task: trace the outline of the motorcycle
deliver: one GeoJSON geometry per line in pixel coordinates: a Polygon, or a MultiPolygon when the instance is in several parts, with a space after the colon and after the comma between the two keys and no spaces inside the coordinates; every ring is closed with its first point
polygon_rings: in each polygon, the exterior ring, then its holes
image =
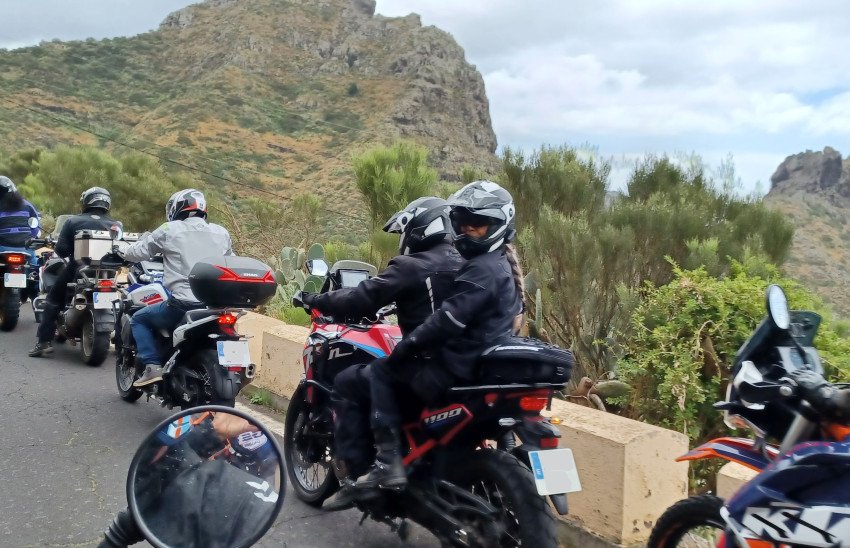
{"type": "MultiPolygon", "coordinates": [[[[424,409],[418,404],[405,401],[404,464],[410,481],[407,488],[400,491],[383,491],[359,498],[356,504],[366,517],[387,524],[404,539],[409,532],[407,519],[425,526],[447,546],[557,546],[555,517],[544,497],[548,496],[560,514],[568,513],[566,493],[581,490],[571,450],[558,448],[559,430],[539,413],[550,403],[554,390],[564,388],[575,362],[570,352],[535,340],[515,337],[487,349],[480,361],[480,377],[474,384],[452,387],[440,405],[424,409]]],[[[329,402],[335,375],[349,366],[367,363],[389,354],[401,336],[398,327],[383,320],[393,309],[381,311],[376,319],[328,318],[306,307],[313,321],[303,354],[305,377],[292,395],[286,416],[284,446],[287,470],[297,497],[308,504],[319,506],[340,487],[334,469],[334,415],[329,402]]],[[[375,267],[355,261],[339,261],[329,269],[323,260],[307,261],[310,274],[326,277],[321,291],[357,286],[375,267]]],[[[296,296],[294,304],[304,306],[296,296]]]]}
{"type": "Polygon", "coordinates": [[[157,548],[214,546],[222,548],[248,547],[256,543],[272,526],[283,504],[285,489],[282,453],[272,433],[249,415],[227,407],[205,406],[185,410],[161,422],[140,445],[130,465],[127,482],[128,508],[117,513],[98,548],[121,548],[146,540],[157,548]]]}
{"type": "Polygon", "coordinates": [[[213,403],[232,407],[240,390],[252,381],[256,367],[251,361],[247,339],[236,331],[236,322],[248,309],[264,304],[274,296],[277,287],[271,269],[261,262],[250,258],[231,256],[210,259],[197,263],[189,275],[191,290],[203,303],[201,308],[187,310],[184,317],[172,333],[155,333],[164,365],[163,380],[137,389],[132,383],[144,373],[145,365],[139,361],[130,323],[133,315],[148,306],[166,301],[170,298],[162,284],[162,258],[131,265],[126,287],[120,288],[115,307],[116,382],[120,397],[126,402],[135,402],[144,394],[159,399],[162,406],[184,408],[213,403]]]}
{"type": "MultiPolygon", "coordinates": [[[[0,252],[0,273],[2,277],[0,281],[0,331],[11,331],[16,327],[19,320],[21,304],[27,300],[27,282],[31,255],[26,251],[8,250],[0,252]]],[[[29,218],[29,224],[32,229],[38,227],[38,218],[29,218]]]]}
{"type": "MultiPolygon", "coordinates": [[[[56,342],[70,341],[75,345],[79,340],[83,362],[94,367],[101,365],[107,356],[114,323],[113,301],[117,299],[116,278],[123,262],[116,253],[138,235],[124,233],[116,224],[108,231],[81,230],[75,234],[74,253],[77,263],[77,272],[75,280],[67,286],[66,300],[58,314],[56,328],[56,342]]],[[[47,301],[47,294],[55,283],[66,264],[64,259],[54,256],[45,261],[40,273],[40,279],[42,294],[35,298],[32,305],[37,321],[41,320],[47,301]]],[[[28,246],[32,248],[43,247],[51,243],[49,239],[32,239],[28,246]]]]}
{"type": "Polygon", "coordinates": [[[760,473],[726,502],[713,495],[692,496],[671,506],[657,521],[648,544],[649,548],[697,547],[726,548],[765,547],[850,547],[850,501],[846,495],[850,479],[850,427],[828,421],[800,396],[790,373],[805,368],[823,376],[823,366],[813,343],[821,318],[812,311],[789,311],[785,293],[775,284],[767,289],[767,316],[736,354],[726,400],[715,405],[730,428],[747,428],[754,432],[754,439],[728,437],[710,440],[677,459],[683,461],[717,458],[741,464],[760,473]],[[779,444],[768,443],[768,439],[781,440],[779,444]]]}

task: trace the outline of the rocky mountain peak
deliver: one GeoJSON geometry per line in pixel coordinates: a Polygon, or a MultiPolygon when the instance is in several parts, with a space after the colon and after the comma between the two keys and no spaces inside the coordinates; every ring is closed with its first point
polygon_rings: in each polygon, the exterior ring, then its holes
{"type": "Polygon", "coordinates": [[[804,152],[789,156],[781,163],[771,178],[771,193],[777,193],[803,191],[811,193],[834,194],[850,198],[850,185],[848,185],[848,173],[841,154],[831,147],[827,146],[822,152],[808,150],[804,152]]]}

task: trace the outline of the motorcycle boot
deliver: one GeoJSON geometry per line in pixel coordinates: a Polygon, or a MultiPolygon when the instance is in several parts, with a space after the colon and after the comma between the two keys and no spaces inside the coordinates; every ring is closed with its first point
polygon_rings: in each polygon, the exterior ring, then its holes
{"type": "Polygon", "coordinates": [[[394,428],[382,427],[375,430],[377,453],[375,462],[369,472],[357,480],[356,489],[373,489],[378,488],[396,490],[404,489],[407,484],[407,477],[402,460],[399,430],[394,428]]]}
{"type": "Polygon", "coordinates": [[[133,386],[138,388],[162,381],[163,377],[163,366],[150,364],[145,367],[144,374],[132,384],[133,386]]]}
{"type": "Polygon", "coordinates": [[[28,354],[31,357],[44,357],[49,355],[53,353],[53,346],[52,341],[38,341],[33,348],[28,354]]]}
{"type": "Polygon", "coordinates": [[[353,507],[357,499],[355,485],[355,478],[352,477],[348,463],[344,460],[334,458],[333,465],[335,475],[340,484],[340,489],[331,497],[324,502],[323,509],[327,511],[337,511],[347,509],[353,507]]]}

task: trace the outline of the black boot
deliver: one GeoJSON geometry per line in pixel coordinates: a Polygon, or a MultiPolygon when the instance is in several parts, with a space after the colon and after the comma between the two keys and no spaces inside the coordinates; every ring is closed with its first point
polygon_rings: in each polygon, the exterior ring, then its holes
{"type": "Polygon", "coordinates": [[[401,455],[401,444],[398,430],[384,427],[375,430],[377,453],[375,462],[369,472],[357,480],[356,489],[373,489],[378,488],[399,490],[405,488],[407,484],[407,479],[401,455]]]}
{"type": "Polygon", "coordinates": [[[38,341],[32,350],[27,354],[31,357],[38,357],[47,356],[53,353],[53,346],[52,341],[38,341]]]}
{"type": "Polygon", "coordinates": [[[345,460],[339,460],[335,459],[333,462],[334,472],[340,484],[340,490],[324,502],[322,508],[327,511],[336,511],[346,509],[353,507],[356,500],[356,491],[354,487],[355,480],[351,475],[348,464],[345,460]]]}

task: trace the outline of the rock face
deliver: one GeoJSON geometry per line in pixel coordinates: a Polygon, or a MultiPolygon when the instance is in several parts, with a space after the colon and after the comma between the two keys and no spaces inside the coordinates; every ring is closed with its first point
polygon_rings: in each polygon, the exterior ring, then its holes
{"type": "Polygon", "coordinates": [[[842,155],[832,147],[827,147],[821,152],[808,151],[790,156],[779,166],[771,178],[771,189],[765,198],[766,204],[785,213],[795,226],[794,241],[784,269],[811,289],[819,293],[834,309],[839,316],[850,319],[850,162],[842,159],[842,155]]]}

